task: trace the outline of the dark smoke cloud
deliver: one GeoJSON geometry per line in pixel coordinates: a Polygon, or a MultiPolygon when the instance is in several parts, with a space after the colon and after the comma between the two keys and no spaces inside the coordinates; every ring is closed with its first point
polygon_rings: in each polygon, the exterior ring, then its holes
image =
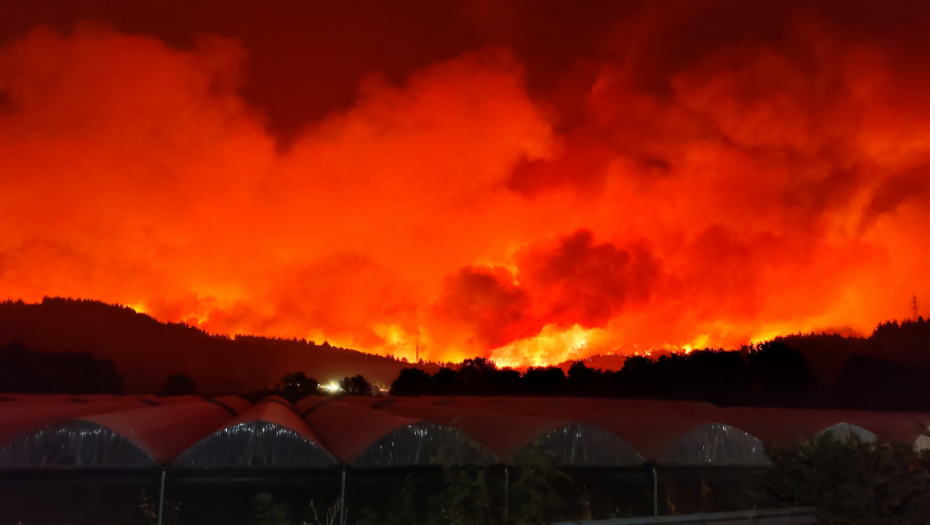
{"type": "Polygon", "coordinates": [[[628,304],[639,305],[648,300],[660,274],[660,263],[645,246],[636,245],[626,248],[620,248],[610,243],[595,243],[591,231],[582,230],[559,240],[556,246],[549,250],[533,248],[517,254],[518,274],[521,284],[532,291],[542,318],[566,327],[579,324],[585,327],[604,327],[611,318],[621,313],[628,304]]]}
{"type": "Polygon", "coordinates": [[[526,291],[512,282],[513,276],[505,268],[479,268],[468,266],[446,279],[442,293],[436,305],[437,315],[471,325],[474,329],[478,344],[488,349],[496,348],[514,340],[535,335],[543,325],[533,318],[530,311],[531,301],[526,291]]]}
{"type": "Polygon", "coordinates": [[[930,296],[927,197],[930,157],[930,6],[916,2],[815,1],[749,2],[730,0],[635,2],[429,2],[400,4],[283,2],[275,11],[251,2],[129,2],[14,0],[0,4],[0,285],[15,299],[64,294],[130,304],[163,320],[184,320],[216,332],[298,336],[400,356],[454,359],[482,353],[512,364],[550,362],[603,350],[737,344],[787,332],[840,326],[866,333],[879,320],[906,315],[910,295],[930,296]]]}

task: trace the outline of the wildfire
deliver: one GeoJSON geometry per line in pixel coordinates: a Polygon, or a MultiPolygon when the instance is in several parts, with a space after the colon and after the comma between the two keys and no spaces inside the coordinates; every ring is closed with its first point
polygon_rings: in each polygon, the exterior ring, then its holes
{"type": "MultiPolygon", "coordinates": [[[[774,5],[788,14],[764,32],[708,37],[699,23],[685,27],[672,4],[648,3],[599,30],[597,50],[565,59],[552,82],[540,82],[537,62],[518,49],[481,47],[418,66],[402,79],[374,74],[362,78],[355,102],[306,124],[284,141],[249,94],[248,42],[205,35],[191,48],[172,47],[159,37],[79,24],[68,34],[40,26],[0,46],[0,289],[10,298],[37,302],[43,295],[87,298],[122,304],[162,321],[185,322],[215,333],[300,337],[409,360],[452,361],[483,355],[506,367],[549,365],[594,354],[732,347],[802,330],[866,333],[880,320],[906,317],[911,296],[930,297],[930,103],[927,58],[880,31],[861,38],[825,13],[774,5]]],[[[695,21],[714,14],[695,3],[695,21]]]]}
{"type": "Polygon", "coordinates": [[[561,330],[553,325],[546,325],[539,335],[517,341],[507,345],[491,350],[492,359],[500,366],[519,368],[530,366],[544,366],[582,358],[589,353],[588,348],[588,341],[597,340],[600,335],[597,329],[587,330],[577,324],[566,330],[561,330]]]}

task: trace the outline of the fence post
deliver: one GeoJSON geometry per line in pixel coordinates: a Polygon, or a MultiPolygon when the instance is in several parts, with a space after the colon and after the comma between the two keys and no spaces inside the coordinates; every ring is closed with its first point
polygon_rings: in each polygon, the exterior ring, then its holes
{"type": "Polygon", "coordinates": [[[509,509],[509,469],[505,466],[505,483],[504,487],[505,503],[505,517],[509,516],[508,515],[509,509]]]}
{"type": "Polygon", "coordinates": [[[657,476],[657,472],[655,467],[653,467],[652,472],[653,472],[654,498],[654,516],[658,516],[658,491],[657,476]]]}
{"type": "Polygon", "coordinates": [[[163,521],[164,498],[165,486],[166,470],[162,469],[161,473],[160,486],[159,496],[158,513],[158,519],[157,521],[158,525],[162,525],[163,521]]]}
{"type": "Polygon", "coordinates": [[[342,471],[341,487],[340,506],[340,525],[345,525],[345,497],[346,475],[346,471],[345,466],[342,471]]]}

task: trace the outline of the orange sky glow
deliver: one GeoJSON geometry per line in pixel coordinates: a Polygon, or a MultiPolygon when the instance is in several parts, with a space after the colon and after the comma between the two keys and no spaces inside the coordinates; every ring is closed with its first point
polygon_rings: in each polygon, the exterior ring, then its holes
{"type": "Polygon", "coordinates": [[[866,334],[880,321],[908,316],[911,296],[930,297],[930,71],[926,61],[882,34],[860,34],[820,13],[799,9],[786,13],[777,38],[739,38],[713,44],[643,80],[652,57],[678,26],[666,3],[650,3],[609,23],[598,35],[598,54],[572,58],[543,89],[530,85],[535,64],[512,47],[493,39],[391,76],[374,68],[359,76],[350,103],[303,122],[283,142],[266,110],[242,93],[254,73],[248,40],[203,30],[188,44],[169,43],[156,34],[83,19],[64,29],[38,23],[0,44],[0,297],[36,302],[46,295],[87,298],[131,306],[162,321],[186,322],[211,332],[305,338],[384,355],[447,361],[482,355],[512,366],[552,364],[593,354],[664,348],[730,347],[787,333],[826,330],[866,334]]]}

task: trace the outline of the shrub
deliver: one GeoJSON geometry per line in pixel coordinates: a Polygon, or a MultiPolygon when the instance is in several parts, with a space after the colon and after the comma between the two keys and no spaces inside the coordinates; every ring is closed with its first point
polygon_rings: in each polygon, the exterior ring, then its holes
{"type": "Polygon", "coordinates": [[[807,443],[794,447],[771,450],[769,456],[773,465],[762,477],[762,487],[766,496],[775,504],[797,506],[818,506],[821,522],[827,524],[850,524],[861,525],[930,523],[930,475],[927,468],[927,459],[907,445],[864,442],[854,435],[847,439],[839,440],[828,433],[813,438],[807,443]]]}

